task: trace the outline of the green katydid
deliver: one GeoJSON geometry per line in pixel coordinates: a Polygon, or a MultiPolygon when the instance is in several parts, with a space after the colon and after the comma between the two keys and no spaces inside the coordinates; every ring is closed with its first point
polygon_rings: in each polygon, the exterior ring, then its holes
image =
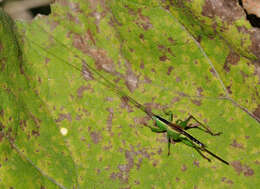
{"type": "MultiPolygon", "coordinates": [[[[129,102],[149,116],[154,122],[154,126],[146,126],[150,128],[152,132],[161,133],[167,133],[168,145],[168,155],[170,155],[170,147],[171,143],[176,142],[181,142],[193,148],[205,159],[212,161],[201,152],[206,152],[220,161],[225,164],[229,165],[229,163],[215,154],[211,152],[207,149],[206,145],[201,142],[185,131],[189,129],[195,128],[199,129],[213,136],[220,135],[222,133],[213,133],[210,129],[200,122],[193,116],[189,116],[186,120],[178,120],[174,123],[172,123],[172,113],[167,113],[171,115],[169,121],[155,114],[142,105],[134,99],[128,95],[112,82],[106,78],[94,68],[90,65],[85,62],[83,58],[77,56],[77,58],[83,62],[83,68],[88,68],[84,70],[67,61],[53,53],[45,49],[33,41],[30,41],[44,51],[68,65],[72,67],[80,72],[85,73],[90,72],[93,78],[106,87],[110,89],[115,92],[115,94],[122,98],[124,100],[129,102]],[[198,126],[191,126],[188,121],[193,120],[199,124],[198,126]]],[[[70,51],[70,49],[64,44],[58,40],[50,34],[51,37],[58,43],[65,48],[70,51]]],[[[44,29],[39,26],[39,27],[46,32],[44,29]]]]}

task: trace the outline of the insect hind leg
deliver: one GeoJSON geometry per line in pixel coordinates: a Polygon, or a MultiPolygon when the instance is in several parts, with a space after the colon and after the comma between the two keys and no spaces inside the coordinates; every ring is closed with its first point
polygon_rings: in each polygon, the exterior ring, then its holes
{"type": "Polygon", "coordinates": [[[221,132],[213,133],[210,128],[206,126],[198,120],[192,115],[190,115],[186,120],[182,121],[183,120],[178,120],[175,122],[178,124],[179,124],[184,127],[185,130],[191,129],[195,128],[207,133],[213,136],[217,136],[223,133],[221,132]],[[197,123],[200,125],[192,126],[190,125],[192,124],[188,124],[191,119],[192,121],[192,119],[197,123]],[[178,121],[178,123],[177,122],[178,121]]]}
{"type": "Polygon", "coordinates": [[[210,162],[212,160],[210,159],[202,153],[202,149],[201,148],[197,146],[189,140],[187,138],[181,137],[180,139],[180,143],[181,142],[185,144],[190,147],[194,148],[202,157],[210,162]]]}

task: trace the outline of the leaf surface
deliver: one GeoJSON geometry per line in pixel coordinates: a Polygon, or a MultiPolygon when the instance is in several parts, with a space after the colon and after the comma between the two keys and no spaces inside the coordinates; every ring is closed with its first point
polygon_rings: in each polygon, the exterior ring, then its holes
{"type": "MultiPolygon", "coordinates": [[[[259,78],[255,73],[257,68],[253,62],[258,58],[244,47],[234,48],[216,31],[203,29],[200,22],[202,18],[188,20],[188,8],[184,11],[176,4],[140,0],[132,1],[59,1],[52,5],[52,14],[47,17],[39,17],[31,23],[17,22],[20,44],[13,25],[7,33],[13,38],[6,46],[2,40],[1,54],[5,55],[7,47],[12,47],[12,53],[1,59],[1,100],[0,118],[1,134],[1,178],[0,183],[3,188],[105,188],[109,185],[113,188],[232,188],[248,188],[259,185],[259,118],[257,114],[259,107],[259,84],[259,78]],[[221,136],[213,137],[195,129],[188,132],[208,145],[209,149],[231,163],[231,167],[224,165],[212,158],[211,164],[204,160],[194,149],[179,143],[172,145],[171,155],[167,157],[167,142],[166,135],[151,132],[144,124],[153,124],[143,112],[126,103],[111,91],[87,74],[85,64],[89,64],[95,68],[103,75],[135,99],[153,111],[165,117],[163,110],[172,110],[175,119],[185,119],[190,113],[214,131],[223,132],[221,136]],[[67,130],[67,134],[62,134],[60,130],[67,130]],[[15,61],[9,57],[16,57],[15,61]]],[[[193,6],[204,6],[194,3],[193,6]]]]}

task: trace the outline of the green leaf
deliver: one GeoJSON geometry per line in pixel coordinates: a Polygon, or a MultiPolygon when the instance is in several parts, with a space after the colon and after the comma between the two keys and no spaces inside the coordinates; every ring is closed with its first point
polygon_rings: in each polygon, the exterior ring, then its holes
{"type": "Polygon", "coordinates": [[[202,4],[190,3],[191,7],[152,1],[110,1],[106,2],[84,1],[58,2],[52,5],[52,15],[43,17],[39,17],[30,23],[16,22],[18,33],[10,19],[1,13],[2,22],[1,30],[0,119],[1,132],[0,139],[0,176],[0,188],[105,188],[109,186],[113,188],[231,188],[250,188],[259,184],[259,117],[256,112],[259,107],[259,79],[255,74],[257,67],[252,63],[257,57],[244,46],[235,48],[222,37],[221,32],[213,32],[208,22],[215,21],[204,17],[191,17],[191,13],[201,10],[202,4]],[[139,102],[164,117],[163,110],[171,110],[174,114],[174,119],[185,119],[190,114],[209,126],[214,132],[223,132],[221,136],[214,137],[197,130],[188,130],[192,135],[207,144],[209,149],[231,163],[229,167],[212,158],[212,162],[207,162],[193,149],[180,143],[172,145],[171,156],[167,156],[167,135],[154,133],[144,124],[153,124],[143,112],[126,103],[110,90],[86,74],[85,63],[92,65],[103,75],[139,102]],[[207,23],[200,18],[207,19],[207,23]]]}

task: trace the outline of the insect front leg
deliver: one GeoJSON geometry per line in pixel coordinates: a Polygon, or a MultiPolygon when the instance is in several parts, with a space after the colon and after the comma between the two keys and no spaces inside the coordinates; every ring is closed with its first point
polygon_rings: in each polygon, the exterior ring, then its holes
{"type": "Polygon", "coordinates": [[[174,142],[181,142],[180,138],[180,134],[173,132],[168,130],[167,133],[168,148],[168,157],[170,154],[170,148],[171,144],[174,144],[174,142]]]}
{"type": "Polygon", "coordinates": [[[169,121],[172,122],[173,120],[173,115],[172,111],[169,111],[163,110],[164,114],[167,114],[165,115],[169,116],[169,121]]]}
{"type": "Polygon", "coordinates": [[[162,129],[158,127],[155,126],[145,125],[150,128],[152,132],[159,133],[163,133],[167,131],[164,129],[162,129]]]}
{"type": "Polygon", "coordinates": [[[170,150],[171,142],[171,138],[169,134],[167,132],[168,145],[168,157],[170,154],[170,150]]]}

